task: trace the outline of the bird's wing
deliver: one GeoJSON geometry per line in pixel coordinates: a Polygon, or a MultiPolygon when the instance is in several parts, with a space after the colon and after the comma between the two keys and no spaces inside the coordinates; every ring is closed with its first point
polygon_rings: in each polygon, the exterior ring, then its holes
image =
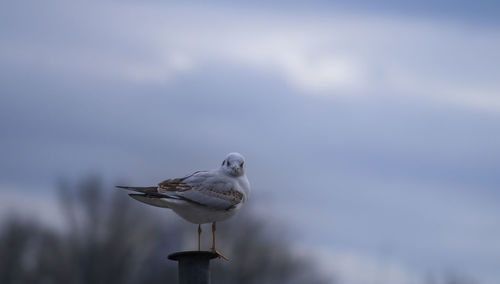
{"type": "Polygon", "coordinates": [[[230,209],[243,201],[244,195],[234,188],[234,184],[210,172],[199,172],[183,178],[171,179],[164,181],[158,185],[158,192],[176,198],[181,198],[194,203],[218,210],[230,209]]]}
{"type": "Polygon", "coordinates": [[[192,188],[192,186],[191,185],[187,183],[187,180],[194,177],[207,175],[209,173],[206,171],[199,171],[190,175],[180,178],[174,178],[165,180],[159,183],[157,187],[157,191],[160,193],[179,192],[188,190],[192,188]]]}
{"type": "Polygon", "coordinates": [[[169,197],[166,195],[159,193],[157,187],[144,187],[126,186],[115,186],[118,188],[139,192],[150,197],[162,198],[169,197]]]}

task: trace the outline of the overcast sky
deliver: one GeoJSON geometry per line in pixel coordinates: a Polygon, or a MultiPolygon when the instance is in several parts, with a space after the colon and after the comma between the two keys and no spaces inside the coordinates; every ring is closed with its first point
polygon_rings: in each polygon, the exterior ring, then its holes
{"type": "Polygon", "coordinates": [[[144,186],[197,170],[217,167],[228,152],[237,151],[245,155],[253,192],[250,207],[273,222],[285,222],[296,235],[297,249],[313,252],[346,283],[421,283],[428,277],[454,271],[485,284],[500,282],[500,172],[500,55],[499,8],[495,1],[424,1],[402,4],[397,1],[278,2],[259,1],[248,5],[222,1],[209,5],[196,2],[128,1],[2,1],[0,7],[0,189],[4,195],[0,207],[14,207],[22,211],[37,211],[43,219],[58,218],[52,207],[55,180],[59,177],[75,178],[98,172],[109,181],[124,180],[144,186]]]}

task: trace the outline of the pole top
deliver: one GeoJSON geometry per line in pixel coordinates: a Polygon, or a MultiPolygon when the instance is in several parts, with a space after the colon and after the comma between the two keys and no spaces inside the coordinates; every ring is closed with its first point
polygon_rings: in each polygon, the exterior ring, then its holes
{"type": "Polygon", "coordinates": [[[171,260],[178,261],[179,277],[179,284],[210,284],[210,260],[219,257],[216,253],[209,251],[184,251],[182,252],[177,252],[169,255],[168,258],[171,260]]]}
{"type": "Polygon", "coordinates": [[[178,252],[170,254],[168,257],[168,259],[176,261],[180,261],[181,259],[196,258],[200,258],[210,260],[218,257],[219,256],[215,253],[210,251],[181,251],[183,252],[178,252]]]}

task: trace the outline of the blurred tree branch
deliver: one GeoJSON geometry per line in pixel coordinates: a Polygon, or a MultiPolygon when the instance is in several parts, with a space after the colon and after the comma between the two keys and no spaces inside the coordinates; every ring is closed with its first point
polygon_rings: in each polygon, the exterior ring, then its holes
{"type": "MultiPolygon", "coordinates": [[[[171,220],[165,216],[172,213],[162,209],[160,214],[152,212],[150,208],[129,199],[127,195],[104,186],[102,181],[96,177],[88,177],[75,184],[65,181],[60,182],[58,188],[59,200],[66,226],[61,232],[42,224],[11,218],[0,228],[0,283],[177,283],[177,269],[176,264],[167,260],[167,255],[182,248],[182,238],[189,234],[195,234],[195,227],[171,220]]],[[[215,283],[328,283],[306,260],[297,259],[292,252],[289,242],[278,236],[274,230],[266,226],[264,221],[251,215],[247,212],[231,222],[225,222],[218,226],[218,243],[223,250],[231,256],[231,262],[214,262],[212,276],[215,283]]]]}

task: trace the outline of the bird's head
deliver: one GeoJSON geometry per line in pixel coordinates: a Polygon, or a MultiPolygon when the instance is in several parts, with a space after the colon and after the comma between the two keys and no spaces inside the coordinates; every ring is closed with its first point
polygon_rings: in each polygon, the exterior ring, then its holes
{"type": "Polygon", "coordinates": [[[222,163],[221,167],[224,172],[229,175],[236,177],[241,176],[245,174],[245,159],[241,154],[234,152],[228,154],[222,163]]]}

